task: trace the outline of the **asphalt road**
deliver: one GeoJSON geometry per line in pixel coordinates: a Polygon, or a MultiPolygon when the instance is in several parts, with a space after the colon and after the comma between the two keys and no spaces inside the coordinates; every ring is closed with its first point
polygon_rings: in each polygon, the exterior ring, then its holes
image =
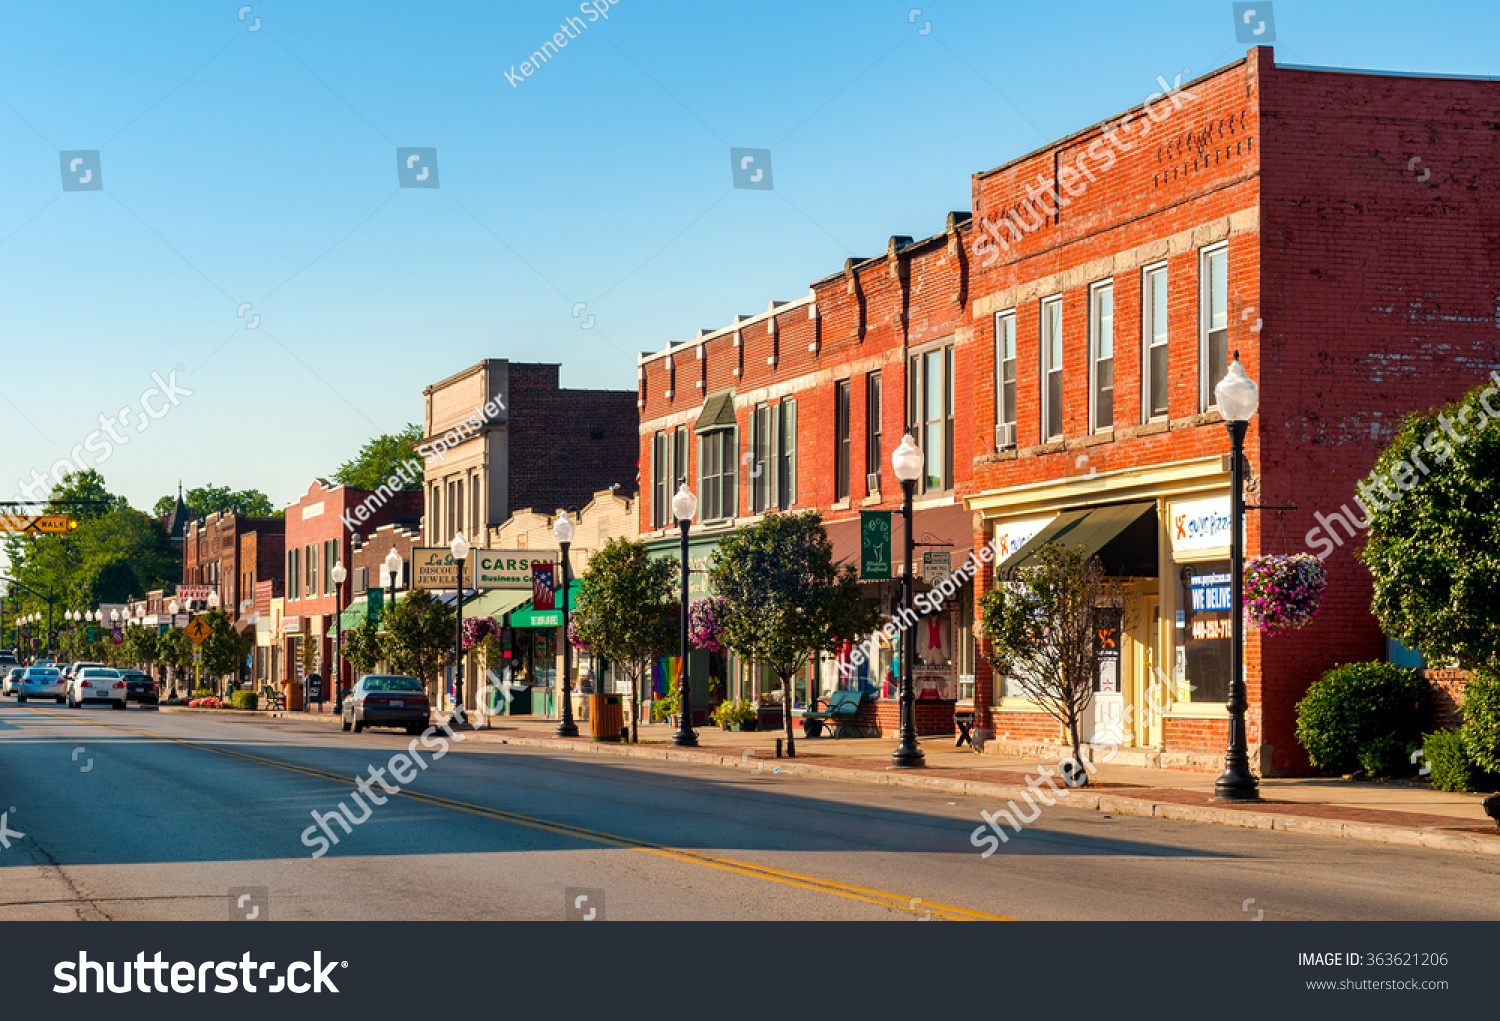
{"type": "Polygon", "coordinates": [[[350,734],[312,722],[14,704],[0,700],[0,837],[0,919],[225,920],[230,914],[230,889],[253,888],[244,909],[270,919],[558,920],[592,910],[601,919],[965,919],[1439,920],[1500,918],[1500,858],[1052,808],[986,859],[970,841],[981,811],[1005,806],[949,794],[775,774],[647,762],[466,740],[444,753],[417,745],[425,767],[397,761],[415,774],[395,795],[373,786],[384,805],[356,799],[352,778],[407,751],[411,739],[393,730],[350,734]],[[313,825],[312,812],[332,813],[342,801],[360,824],[329,824],[336,846],[313,825]]]}

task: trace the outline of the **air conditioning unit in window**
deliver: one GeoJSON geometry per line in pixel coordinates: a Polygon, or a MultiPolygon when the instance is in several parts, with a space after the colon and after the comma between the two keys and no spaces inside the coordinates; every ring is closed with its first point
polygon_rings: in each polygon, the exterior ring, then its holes
{"type": "Polygon", "coordinates": [[[880,473],[867,473],[867,492],[872,493],[878,493],[880,489],[880,473]]]}
{"type": "Polygon", "coordinates": [[[995,426],[995,441],[997,449],[1004,449],[1016,446],[1016,427],[1014,423],[1002,423],[995,426]]]}

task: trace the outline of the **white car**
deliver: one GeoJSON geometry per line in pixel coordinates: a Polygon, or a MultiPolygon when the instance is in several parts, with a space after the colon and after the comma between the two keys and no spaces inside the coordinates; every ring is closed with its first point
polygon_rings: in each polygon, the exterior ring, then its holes
{"type": "Polygon", "coordinates": [[[86,704],[110,704],[114,709],[123,710],[127,708],[126,700],[127,692],[126,682],[119,671],[111,668],[91,666],[82,666],[75,670],[66,690],[67,705],[71,708],[79,708],[86,704]]]}
{"type": "Polygon", "coordinates": [[[3,678],[0,678],[0,694],[7,695],[16,695],[16,681],[24,671],[24,667],[14,666],[5,669],[3,678]]]}
{"type": "Polygon", "coordinates": [[[59,670],[51,666],[31,666],[26,669],[15,683],[18,703],[24,703],[30,698],[50,698],[61,704],[66,701],[66,685],[59,670]]]}

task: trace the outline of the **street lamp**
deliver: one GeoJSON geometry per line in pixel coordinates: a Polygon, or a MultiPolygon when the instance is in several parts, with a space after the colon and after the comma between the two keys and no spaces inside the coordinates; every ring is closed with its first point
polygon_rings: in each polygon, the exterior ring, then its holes
{"type": "Polygon", "coordinates": [[[563,673],[560,686],[560,721],[555,733],[560,737],[577,737],[579,732],[573,717],[571,702],[571,644],[568,639],[569,612],[568,605],[568,592],[571,583],[569,557],[569,548],[575,532],[575,526],[567,511],[563,509],[554,522],[553,531],[561,549],[562,578],[563,633],[562,637],[563,655],[563,673]]]}
{"type": "Polygon", "coordinates": [[[167,609],[170,615],[174,617],[179,613],[180,605],[176,599],[173,599],[168,605],[167,609]]]}
{"type": "MultiPolygon", "coordinates": [[[[904,436],[892,456],[893,470],[903,489],[904,567],[902,582],[903,608],[911,606],[913,601],[913,501],[916,482],[923,474],[924,455],[909,432],[904,436]]],[[[925,765],[925,756],[918,744],[914,717],[913,664],[915,656],[915,627],[908,627],[903,630],[902,672],[901,676],[899,744],[892,754],[891,764],[896,767],[921,767],[925,765]]]]}
{"type": "Polygon", "coordinates": [[[678,696],[679,714],[679,727],[672,740],[675,745],[686,747],[698,746],[698,737],[692,727],[689,637],[689,579],[690,571],[689,548],[689,531],[698,506],[697,498],[683,482],[672,500],[672,512],[679,524],[680,532],[681,587],[680,610],[680,663],[678,696]]]}
{"type": "Polygon", "coordinates": [[[112,608],[110,612],[110,618],[112,625],[118,624],[120,617],[118,608],[112,608]]]}
{"type": "Polygon", "coordinates": [[[1258,408],[1258,387],[1247,375],[1236,352],[1225,375],[1214,388],[1217,406],[1226,424],[1232,444],[1230,564],[1232,601],[1231,614],[1232,644],[1232,669],[1226,705],[1230,715],[1224,770],[1215,783],[1216,799],[1240,801],[1259,800],[1258,783],[1249,767],[1245,721],[1247,698],[1243,672],[1243,528],[1244,524],[1243,475],[1243,448],[1249,420],[1258,408]]]}
{"type": "Polygon", "coordinates": [[[402,559],[393,545],[384,561],[384,567],[387,575],[389,590],[389,603],[393,606],[395,601],[396,581],[402,569],[402,559]]]}
{"type": "Polygon", "coordinates": [[[207,601],[207,605],[209,610],[217,609],[220,605],[221,601],[217,589],[209,594],[207,601]]]}
{"type": "Polygon", "coordinates": [[[339,558],[331,570],[330,575],[335,587],[335,603],[336,607],[335,626],[336,631],[334,657],[334,691],[336,708],[341,708],[342,690],[342,658],[341,654],[342,606],[342,587],[347,578],[347,570],[339,558]]]}
{"type": "Polygon", "coordinates": [[[455,668],[454,679],[453,705],[449,723],[450,728],[464,723],[463,694],[463,659],[462,636],[463,612],[463,582],[464,566],[470,551],[470,545],[461,529],[453,537],[450,546],[456,572],[455,588],[456,596],[455,668]]]}

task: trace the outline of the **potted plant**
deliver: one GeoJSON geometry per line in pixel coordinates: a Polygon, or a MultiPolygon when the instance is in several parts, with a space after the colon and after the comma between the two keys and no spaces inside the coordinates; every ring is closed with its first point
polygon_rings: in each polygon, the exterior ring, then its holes
{"type": "Polygon", "coordinates": [[[677,684],[673,682],[669,687],[669,692],[652,702],[652,718],[657,722],[667,722],[675,724],[675,715],[679,712],[680,703],[677,684]]]}
{"type": "Polygon", "coordinates": [[[757,713],[754,707],[749,701],[741,699],[722,702],[713,712],[712,719],[726,730],[743,731],[754,730],[757,717],[757,713]]]}
{"type": "Polygon", "coordinates": [[[1310,553],[1290,555],[1268,555],[1251,558],[1245,565],[1244,582],[1244,600],[1246,617],[1254,626],[1270,635],[1284,634],[1301,627],[1320,612],[1326,588],[1326,574],[1322,561],[1310,553]]]}

